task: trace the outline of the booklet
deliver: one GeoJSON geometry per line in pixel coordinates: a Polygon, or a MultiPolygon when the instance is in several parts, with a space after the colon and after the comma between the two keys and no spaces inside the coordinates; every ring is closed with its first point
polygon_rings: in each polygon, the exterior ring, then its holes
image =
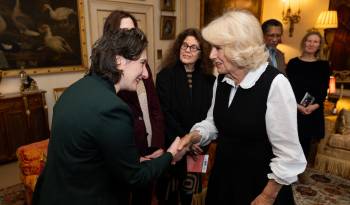
{"type": "Polygon", "coordinates": [[[208,166],[209,155],[207,154],[205,155],[199,155],[195,156],[197,157],[195,161],[192,157],[192,156],[187,155],[186,159],[187,161],[187,171],[190,172],[202,173],[206,173],[208,166]]]}
{"type": "Polygon", "coordinates": [[[315,101],[315,97],[314,97],[310,94],[307,92],[306,92],[300,103],[300,105],[304,106],[305,107],[306,107],[311,104],[315,101]]]}

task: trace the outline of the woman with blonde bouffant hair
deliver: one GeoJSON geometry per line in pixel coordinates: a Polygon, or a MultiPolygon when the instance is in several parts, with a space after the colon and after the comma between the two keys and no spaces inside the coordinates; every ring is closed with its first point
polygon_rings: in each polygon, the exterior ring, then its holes
{"type": "Polygon", "coordinates": [[[202,33],[204,38],[212,45],[210,56],[219,74],[213,88],[213,100],[206,119],[194,125],[189,134],[182,138],[181,144],[191,149],[196,154],[199,150],[197,145],[204,146],[214,139],[218,142],[214,164],[209,181],[206,201],[206,205],[219,204],[258,205],[287,204],[280,200],[278,194],[282,186],[291,184],[297,180],[297,175],[303,172],[306,166],[306,161],[298,139],[296,112],[296,103],[292,89],[286,77],[267,63],[268,53],[264,46],[263,36],[259,21],[249,12],[244,10],[233,10],[216,19],[203,29],[202,33]]]}

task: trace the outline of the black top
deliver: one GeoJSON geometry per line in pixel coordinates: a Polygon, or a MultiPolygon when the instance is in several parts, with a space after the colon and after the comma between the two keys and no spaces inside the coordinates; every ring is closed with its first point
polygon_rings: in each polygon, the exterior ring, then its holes
{"type": "Polygon", "coordinates": [[[303,115],[298,111],[298,131],[299,137],[324,138],[324,124],[323,103],[327,94],[328,85],[330,73],[329,65],[327,61],[319,60],[311,62],[302,61],[297,57],[290,60],[287,65],[286,73],[289,80],[293,89],[297,102],[300,103],[306,92],[310,93],[311,95],[315,97],[315,101],[320,107],[313,112],[309,115],[303,115]]]}
{"type": "Polygon", "coordinates": [[[37,182],[33,197],[33,205],[41,204],[46,205],[74,205],[78,204],[93,205],[128,204],[128,190],[132,187],[146,185],[155,177],[159,176],[170,164],[172,157],[169,152],[158,158],[140,164],[138,152],[135,143],[133,133],[133,120],[130,109],[116,94],[114,86],[96,75],[83,77],[64,92],[54,107],[52,126],[52,135],[49,143],[47,161],[44,169],[37,182]]]}
{"type": "Polygon", "coordinates": [[[268,96],[272,80],[281,72],[269,65],[266,70],[260,77],[253,87],[246,89],[238,88],[236,93],[230,106],[228,108],[229,97],[232,86],[225,82],[221,82],[222,74],[218,78],[218,83],[213,114],[215,125],[218,130],[218,143],[216,156],[209,183],[206,204],[238,204],[236,205],[250,204],[262,191],[268,180],[267,174],[271,172],[269,165],[273,157],[272,148],[266,132],[266,124],[265,119],[268,96]]]}
{"type": "Polygon", "coordinates": [[[171,68],[165,68],[160,71],[157,76],[156,85],[162,109],[165,119],[165,131],[167,144],[173,141],[176,136],[180,136],[181,137],[188,133],[194,124],[201,121],[206,118],[207,112],[211,104],[213,84],[216,78],[212,75],[207,75],[200,72],[197,67],[192,73],[192,88],[189,84],[187,74],[183,65],[179,63],[175,66],[171,68]]]}

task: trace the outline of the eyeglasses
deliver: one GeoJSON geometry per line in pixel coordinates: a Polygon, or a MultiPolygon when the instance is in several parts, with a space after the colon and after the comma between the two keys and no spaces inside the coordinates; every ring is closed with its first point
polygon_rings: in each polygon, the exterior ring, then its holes
{"type": "Polygon", "coordinates": [[[187,43],[183,43],[181,46],[182,51],[183,50],[187,50],[188,47],[190,50],[190,52],[195,52],[201,50],[198,46],[194,45],[188,45],[187,43]]]}

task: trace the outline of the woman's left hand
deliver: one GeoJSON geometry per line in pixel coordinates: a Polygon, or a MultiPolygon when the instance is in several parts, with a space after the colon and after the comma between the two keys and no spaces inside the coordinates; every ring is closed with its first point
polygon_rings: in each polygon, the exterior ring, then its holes
{"type": "Polygon", "coordinates": [[[251,205],[273,205],[273,204],[275,200],[275,198],[270,197],[263,193],[259,194],[251,203],[251,205]]]}
{"type": "Polygon", "coordinates": [[[309,105],[305,108],[306,114],[310,114],[320,107],[319,104],[316,103],[316,104],[309,105]]]}

